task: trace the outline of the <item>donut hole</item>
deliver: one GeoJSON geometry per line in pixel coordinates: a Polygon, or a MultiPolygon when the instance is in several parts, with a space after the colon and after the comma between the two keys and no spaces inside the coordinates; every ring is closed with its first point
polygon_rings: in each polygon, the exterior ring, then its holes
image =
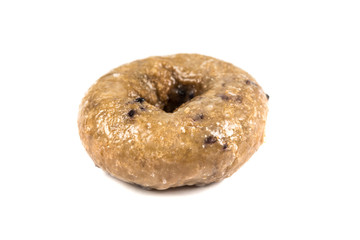
{"type": "Polygon", "coordinates": [[[192,100],[195,97],[200,95],[205,92],[206,87],[204,77],[204,76],[187,71],[168,63],[160,63],[158,64],[153,64],[150,73],[141,71],[137,74],[137,78],[141,81],[144,89],[150,86],[145,93],[140,87],[138,92],[147,102],[167,113],[173,113],[185,103],[192,100]]]}
{"type": "Polygon", "coordinates": [[[199,94],[199,91],[197,87],[196,89],[196,85],[187,85],[179,83],[177,84],[172,86],[168,93],[168,99],[166,103],[164,105],[162,109],[166,112],[168,113],[172,113],[183,104],[189,101],[199,94]]]}

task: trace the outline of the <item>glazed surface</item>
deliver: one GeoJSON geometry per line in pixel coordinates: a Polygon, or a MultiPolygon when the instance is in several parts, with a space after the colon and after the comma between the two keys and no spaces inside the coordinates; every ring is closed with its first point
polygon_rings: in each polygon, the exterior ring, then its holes
{"type": "Polygon", "coordinates": [[[257,82],[247,73],[231,64],[211,57],[195,54],[179,54],[165,57],[152,57],[120,66],[102,77],[89,89],[80,106],[78,122],[80,136],[84,146],[96,165],[120,180],[159,190],[186,185],[201,185],[219,181],[230,176],[244,163],[250,158],[263,142],[265,124],[268,109],[267,104],[267,96],[257,82]]]}

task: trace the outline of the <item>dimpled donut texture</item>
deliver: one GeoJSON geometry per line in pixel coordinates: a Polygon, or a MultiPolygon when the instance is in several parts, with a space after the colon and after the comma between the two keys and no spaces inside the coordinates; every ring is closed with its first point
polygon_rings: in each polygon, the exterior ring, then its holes
{"type": "Polygon", "coordinates": [[[195,54],[178,54],[164,57],[152,57],[120,66],[102,77],[89,89],[80,106],[78,121],[80,137],[86,150],[96,165],[114,177],[126,182],[160,190],[187,185],[203,185],[219,181],[230,176],[253,155],[263,142],[265,125],[268,109],[267,102],[269,97],[249,74],[229,63],[211,57],[195,54]]]}

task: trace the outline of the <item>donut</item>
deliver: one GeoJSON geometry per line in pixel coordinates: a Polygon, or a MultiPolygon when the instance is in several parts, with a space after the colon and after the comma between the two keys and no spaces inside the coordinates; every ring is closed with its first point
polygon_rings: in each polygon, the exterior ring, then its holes
{"type": "Polygon", "coordinates": [[[114,177],[123,181],[139,185],[145,188],[161,190],[188,185],[196,185],[200,186],[220,181],[232,175],[255,153],[263,141],[268,108],[268,96],[252,76],[232,64],[207,56],[196,54],[175,54],[177,55],[151,57],[126,64],[114,69],[102,77],[90,88],[81,102],[78,119],[79,135],[86,150],[96,165],[114,177]]]}

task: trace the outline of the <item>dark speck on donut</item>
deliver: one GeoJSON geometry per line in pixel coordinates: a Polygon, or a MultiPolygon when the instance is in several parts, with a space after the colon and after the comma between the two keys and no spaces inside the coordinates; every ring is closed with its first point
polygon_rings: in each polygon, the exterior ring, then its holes
{"type": "Polygon", "coordinates": [[[198,114],[194,117],[193,118],[194,121],[197,121],[201,119],[204,119],[204,115],[201,113],[199,114],[198,114]]]}
{"type": "Polygon", "coordinates": [[[227,101],[231,98],[230,97],[224,94],[219,96],[222,98],[220,99],[227,101]]]}
{"type": "Polygon", "coordinates": [[[140,109],[143,111],[147,110],[142,106],[140,106],[140,109]]]}
{"type": "Polygon", "coordinates": [[[211,135],[207,137],[206,137],[204,141],[205,144],[213,144],[213,143],[217,142],[217,138],[215,136],[211,135]]]}
{"type": "Polygon", "coordinates": [[[226,142],[223,146],[223,150],[226,150],[228,148],[228,144],[226,142]]]}
{"type": "Polygon", "coordinates": [[[138,98],[136,98],[135,101],[136,102],[142,103],[146,100],[144,98],[140,97],[138,98]]]}
{"type": "Polygon", "coordinates": [[[137,112],[133,109],[131,109],[127,114],[128,116],[132,118],[136,113],[137,112]]]}
{"type": "Polygon", "coordinates": [[[231,101],[229,100],[239,102],[241,103],[242,101],[242,97],[238,95],[239,96],[231,96],[223,94],[218,96],[220,97],[220,98],[225,101],[231,101]]]}
{"type": "Polygon", "coordinates": [[[269,95],[267,93],[266,96],[267,100],[269,100],[269,95]]]}
{"type": "Polygon", "coordinates": [[[255,82],[248,80],[245,81],[246,85],[251,85],[258,86],[255,82]]]}

